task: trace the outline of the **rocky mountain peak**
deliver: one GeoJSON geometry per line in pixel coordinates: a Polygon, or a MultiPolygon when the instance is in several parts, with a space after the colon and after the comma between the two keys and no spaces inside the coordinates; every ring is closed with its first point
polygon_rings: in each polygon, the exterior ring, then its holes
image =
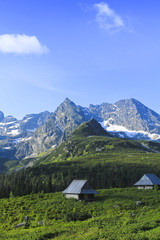
{"type": "Polygon", "coordinates": [[[116,102],[115,105],[119,107],[125,107],[123,106],[129,107],[137,106],[142,103],[139,102],[139,101],[133,98],[129,98],[131,99],[123,99],[116,102]]]}
{"type": "Polygon", "coordinates": [[[68,98],[67,98],[62,102],[63,103],[59,105],[77,105],[75,103],[68,98]]]}
{"type": "Polygon", "coordinates": [[[8,116],[3,118],[3,122],[5,123],[14,122],[18,120],[14,117],[10,115],[8,115],[8,116]]]}
{"type": "Polygon", "coordinates": [[[38,114],[28,114],[22,120],[15,122],[13,117],[9,116],[6,119],[1,111],[0,114],[0,135],[4,140],[1,141],[2,148],[6,151],[13,146],[16,152],[15,156],[20,159],[27,156],[34,156],[49,149],[59,145],[63,141],[68,138],[73,131],[78,128],[76,134],[88,136],[97,135],[109,135],[104,129],[106,129],[112,136],[116,136],[124,138],[155,140],[160,141],[160,115],[150,109],[134,98],[121,100],[113,104],[107,103],[103,103],[99,105],[90,104],[89,108],[77,105],[68,98],[66,98],[60,105],[54,113],[45,112],[38,114]]]}

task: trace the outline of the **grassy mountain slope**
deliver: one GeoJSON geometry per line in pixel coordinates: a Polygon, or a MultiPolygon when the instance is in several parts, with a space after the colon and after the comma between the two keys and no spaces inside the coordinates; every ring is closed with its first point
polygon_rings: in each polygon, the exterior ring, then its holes
{"type": "Polygon", "coordinates": [[[108,159],[108,155],[121,155],[132,152],[136,154],[147,153],[156,153],[160,152],[160,144],[155,142],[143,141],[125,140],[127,139],[116,138],[112,137],[107,131],[103,129],[99,123],[94,119],[92,119],[87,122],[82,123],[71,135],[71,136],[54,151],[43,157],[40,157],[36,164],[45,164],[61,161],[75,160],[79,161],[85,157],[86,162],[94,156],[94,160],[99,155],[99,161],[108,159]]]}
{"type": "Polygon", "coordinates": [[[105,137],[110,136],[111,138],[111,135],[105,130],[101,126],[93,117],[92,119],[87,122],[82,123],[72,134],[72,138],[74,136],[81,137],[98,136],[107,136],[105,137]]]}
{"type": "Polygon", "coordinates": [[[144,173],[154,173],[160,177],[160,144],[152,142],[141,142],[116,138],[113,138],[93,119],[84,123],[75,130],[68,140],[61,144],[56,150],[52,151],[47,154],[34,159],[27,159],[19,162],[20,167],[33,164],[33,167],[29,167],[12,173],[12,174],[6,176],[0,177],[0,189],[1,187],[0,197],[8,196],[11,190],[15,196],[20,195],[25,195],[34,192],[36,193],[43,190],[44,192],[57,191],[61,191],[74,179],[88,179],[94,188],[125,187],[132,186],[144,173]]]}

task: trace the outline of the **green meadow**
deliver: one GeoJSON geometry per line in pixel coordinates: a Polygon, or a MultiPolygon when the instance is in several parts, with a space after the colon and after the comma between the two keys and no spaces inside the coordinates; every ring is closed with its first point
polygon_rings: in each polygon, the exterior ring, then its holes
{"type": "Polygon", "coordinates": [[[78,201],[74,199],[66,199],[63,197],[61,192],[44,194],[45,193],[32,194],[21,197],[14,197],[12,193],[10,193],[10,198],[0,199],[0,239],[6,239],[17,240],[15,239],[25,240],[29,239],[36,240],[55,239],[59,240],[72,239],[90,240],[103,239],[117,240],[121,239],[128,240],[135,239],[139,240],[156,239],[160,239],[160,193],[157,189],[151,190],[138,190],[135,188],[114,188],[110,189],[97,190],[100,193],[95,196],[95,201],[91,202],[78,201]],[[14,226],[25,221],[26,216],[28,219],[25,226],[17,228],[14,226]]]}

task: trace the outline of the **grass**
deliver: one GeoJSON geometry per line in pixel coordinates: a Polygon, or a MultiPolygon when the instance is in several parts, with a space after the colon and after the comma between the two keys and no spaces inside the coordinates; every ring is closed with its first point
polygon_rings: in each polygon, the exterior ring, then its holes
{"type": "Polygon", "coordinates": [[[160,144],[144,141],[140,142],[138,141],[106,137],[102,136],[98,136],[82,137],[75,136],[69,139],[64,143],[61,144],[57,149],[52,152],[47,152],[45,156],[41,156],[37,158],[36,164],[47,164],[55,162],[64,161],[80,161],[84,159],[86,162],[92,159],[96,159],[100,161],[106,160],[113,161],[123,161],[124,160],[129,162],[133,160],[135,162],[143,161],[148,159],[149,164],[153,162],[151,159],[151,162],[148,158],[156,159],[156,162],[153,163],[157,165],[157,159],[159,159],[160,153],[160,144]]]}
{"type": "Polygon", "coordinates": [[[160,191],[154,190],[138,190],[134,188],[114,188],[108,189],[98,190],[99,194],[95,198],[96,201],[92,202],[85,202],[72,199],[65,199],[61,193],[54,193],[46,194],[40,193],[16,198],[11,194],[9,199],[0,199],[0,239],[30,239],[34,240],[53,239],[79,239],[83,240],[98,239],[122,239],[126,240],[133,239],[141,240],[150,239],[159,239],[160,233],[160,191]],[[24,221],[25,216],[29,216],[28,226],[15,229],[15,225],[24,221]],[[135,201],[141,201],[141,205],[137,206],[135,201]],[[38,223],[43,220],[43,225],[38,223]]]}

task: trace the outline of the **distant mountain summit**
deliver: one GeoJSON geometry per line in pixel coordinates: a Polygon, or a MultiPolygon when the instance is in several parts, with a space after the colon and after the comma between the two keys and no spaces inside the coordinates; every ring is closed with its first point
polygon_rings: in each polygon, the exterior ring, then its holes
{"type": "Polygon", "coordinates": [[[94,109],[95,120],[101,118],[102,124],[104,128],[111,132],[115,133],[119,133],[121,134],[117,134],[121,137],[139,139],[151,139],[158,140],[160,137],[160,115],[148,108],[137,100],[132,98],[132,99],[125,100],[121,100],[117,102],[114,104],[103,104],[99,106],[95,106],[90,109],[89,109],[92,114],[94,109]]]}
{"type": "Polygon", "coordinates": [[[87,137],[89,133],[97,135],[95,131],[101,131],[102,135],[106,129],[109,135],[130,139],[140,139],[160,141],[160,115],[147,107],[137,100],[132,98],[131,99],[121,100],[113,104],[107,103],[103,103],[99,105],[95,105],[91,104],[88,108],[77,105],[67,97],[53,113],[46,111],[39,114],[27,114],[21,121],[11,116],[4,117],[3,112],[0,112],[0,157],[5,157],[21,159],[27,157],[37,156],[39,153],[47,151],[48,149],[57,147],[60,143],[67,139],[74,130],[78,128],[79,134],[82,134],[81,124],[84,123],[83,134],[86,134],[87,137]],[[99,125],[101,123],[101,130],[100,130],[99,125]]]}
{"type": "Polygon", "coordinates": [[[63,103],[61,103],[54,113],[50,115],[49,119],[33,133],[32,137],[26,141],[20,142],[17,144],[15,156],[19,159],[28,156],[35,156],[41,152],[44,152],[50,148],[54,148],[57,146],[70,135],[70,133],[76,129],[79,125],[88,119],[83,111],[83,109],[70,100],[71,99],[66,98],[63,103]]]}
{"type": "Polygon", "coordinates": [[[55,112],[56,122],[65,132],[65,135],[67,135],[69,134],[81,124],[82,122],[87,121],[91,118],[90,117],[88,118],[81,107],[76,105],[75,103],[70,100],[71,99],[66,98],[63,103],[59,106],[55,112]]]}

